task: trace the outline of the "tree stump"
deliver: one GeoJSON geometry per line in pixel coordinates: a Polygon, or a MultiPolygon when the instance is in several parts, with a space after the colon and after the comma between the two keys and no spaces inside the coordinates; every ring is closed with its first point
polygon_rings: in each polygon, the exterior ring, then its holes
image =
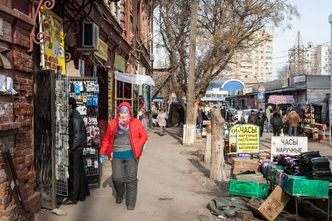
{"type": "Polygon", "coordinates": [[[225,171],[224,150],[224,140],[223,136],[224,132],[224,125],[225,121],[222,117],[219,108],[212,108],[211,131],[211,161],[210,174],[210,178],[217,181],[225,181],[226,179],[225,171]]]}
{"type": "Polygon", "coordinates": [[[204,158],[204,162],[208,165],[212,164],[211,163],[211,126],[209,123],[206,127],[206,144],[204,158]]]}

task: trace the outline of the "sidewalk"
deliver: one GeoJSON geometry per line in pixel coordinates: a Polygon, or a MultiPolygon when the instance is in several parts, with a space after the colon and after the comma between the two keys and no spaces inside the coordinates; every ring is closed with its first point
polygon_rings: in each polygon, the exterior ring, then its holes
{"type": "Polygon", "coordinates": [[[215,220],[215,216],[211,215],[206,206],[220,191],[213,181],[207,178],[204,173],[207,172],[196,166],[195,161],[198,161],[195,155],[198,147],[188,147],[182,146],[180,137],[182,128],[166,128],[167,135],[159,137],[158,128],[153,128],[149,133],[149,138],[143,154],[140,160],[138,180],[139,178],[137,203],[134,211],[127,211],[124,201],[121,205],[115,203],[115,199],[112,195],[111,172],[110,163],[108,160],[103,167],[103,174],[101,180],[101,187],[97,189],[92,189],[91,194],[85,202],[80,202],[76,205],[62,206],[59,209],[63,210],[66,214],[65,216],[58,216],[53,214],[48,210],[42,210],[37,216],[36,221],[125,221],[133,220],[138,221],[190,221],[194,220],[205,221],[210,221],[215,220]]]}

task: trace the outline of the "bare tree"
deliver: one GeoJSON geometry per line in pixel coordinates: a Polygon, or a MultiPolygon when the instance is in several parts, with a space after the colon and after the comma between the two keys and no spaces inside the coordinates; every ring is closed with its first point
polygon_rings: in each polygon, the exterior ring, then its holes
{"type": "MultiPolygon", "coordinates": [[[[258,44],[264,40],[264,31],[266,27],[279,26],[286,23],[291,20],[294,15],[298,15],[296,8],[291,5],[284,0],[200,0],[199,5],[198,16],[196,60],[195,75],[195,99],[199,98],[204,95],[209,84],[213,80],[223,76],[234,55],[258,44]]],[[[168,54],[171,75],[170,80],[171,87],[176,93],[180,101],[183,95],[188,96],[188,90],[187,85],[189,69],[188,62],[189,58],[190,26],[191,11],[192,1],[184,0],[165,0],[159,2],[156,14],[156,21],[159,27],[164,46],[168,54]]]]}
{"type": "Polygon", "coordinates": [[[278,79],[283,80],[288,78],[289,76],[289,67],[290,69],[289,65],[285,64],[287,65],[285,65],[279,69],[278,68],[277,73],[278,79]]]}

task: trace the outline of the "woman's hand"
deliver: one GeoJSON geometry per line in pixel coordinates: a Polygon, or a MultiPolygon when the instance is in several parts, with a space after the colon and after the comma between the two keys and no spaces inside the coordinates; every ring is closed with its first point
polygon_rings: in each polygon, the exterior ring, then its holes
{"type": "Polygon", "coordinates": [[[104,155],[100,155],[99,160],[102,165],[103,165],[105,160],[105,156],[104,155]]]}

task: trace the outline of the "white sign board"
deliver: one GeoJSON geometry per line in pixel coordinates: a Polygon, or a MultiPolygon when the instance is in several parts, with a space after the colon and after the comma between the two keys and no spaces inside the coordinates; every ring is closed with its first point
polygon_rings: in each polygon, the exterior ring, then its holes
{"type": "Polygon", "coordinates": [[[271,159],[272,159],[274,155],[284,154],[291,155],[297,155],[301,153],[309,151],[308,150],[308,137],[287,136],[272,136],[271,139],[271,159]]]}

